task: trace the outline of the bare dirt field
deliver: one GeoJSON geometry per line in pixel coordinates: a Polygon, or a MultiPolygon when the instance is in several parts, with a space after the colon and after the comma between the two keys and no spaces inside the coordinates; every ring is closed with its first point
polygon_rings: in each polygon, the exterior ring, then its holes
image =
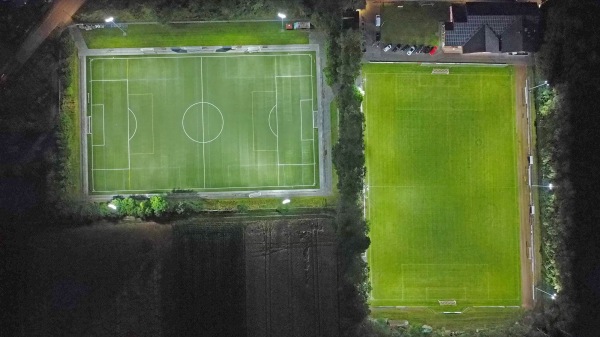
{"type": "Polygon", "coordinates": [[[25,272],[22,282],[22,300],[21,311],[23,336],[246,336],[338,336],[337,264],[335,254],[335,237],[331,219],[324,217],[293,219],[280,217],[268,220],[197,219],[166,225],[138,222],[114,224],[98,224],[88,227],[45,232],[29,239],[22,262],[25,272]]]}
{"type": "Polygon", "coordinates": [[[521,267],[521,286],[522,306],[526,308],[533,308],[533,298],[532,287],[534,275],[531,267],[534,251],[531,233],[529,207],[530,202],[529,198],[528,177],[528,162],[527,157],[529,153],[527,132],[529,127],[527,121],[527,109],[525,103],[525,94],[529,94],[524,91],[527,73],[527,67],[523,65],[515,67],[516,115],[517,126],[518,154],[517,167],[519,186],[519,204],[521,216],[520,217],[520,245],[521,267]]]}

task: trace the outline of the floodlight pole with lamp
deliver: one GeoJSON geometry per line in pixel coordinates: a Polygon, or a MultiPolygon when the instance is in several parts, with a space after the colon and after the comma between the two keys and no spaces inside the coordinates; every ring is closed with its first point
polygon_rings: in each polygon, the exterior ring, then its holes
{"type": "Polygon", "coordinates": [[[543,293],[548,295],[552,300],[555,300],[557,295],[556,293],[552,294],[541,289],[537,287],[535,287],[535,289],[543,293]]]}
{"type": "Polygon", "coordinates": [[[281,20],[281,29],[283,32],[284,28],[284,20],[286,17],[286,15],[282,13],[278,13],[278,16],[281,20]]]}
{"type": "Polygon", "coordinates": [[[542,86],[547,86],[549,85],[548,81],[544,81],[543,83],[530,88],[529,87],[529,91],[533,91],[532,90],[542,86]]]}
{"type": "Polygon", "coordinates": [[[123,36],[126,36],[127,34],[115,21],[113,16],[106,18],[105,21],[107,23],[112,23],[123,32],[123,36]]]}
{"type": "Polygon", "coordinates": [[[552,190],[554,187],[555,186],[551,183],[547,185],[539,185],[533,184],[530,186],[534,187],[538,187],[549,188],[547,189],[552,190]]]}

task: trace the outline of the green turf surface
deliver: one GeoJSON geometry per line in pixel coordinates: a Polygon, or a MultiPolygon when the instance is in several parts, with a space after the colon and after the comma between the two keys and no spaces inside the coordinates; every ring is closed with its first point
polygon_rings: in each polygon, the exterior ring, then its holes
{"type": "Polygon", "coordinates": [[[395,4],[384,5],[381,9],[382,23],[381,29],[382,33],[382,39],[384,43],[420,44],[435,45],[439,45],[439,40],[440,22],[449,21],[449,3],[443,2],[432,2],[431,5],[424,6],[420,3],[416,2],[404,2],[400,8],[395,4]]]}
{"type": "Polygon", "coordinates": [[[450,75],[431,75],[433,66],[368,64],[363,69],[366,85],[365,107],[366,121],[366,145],[368,197],[368,216],[372,243],[368,256],[371,269],[372,293],[371,305],[439,306],[438,300],[456,300],[459,307],[474,305],[520,305],[519,216],[517,193],[515,104],[513,71],[512,67],[434,67],[450,69],[450,75]]]}
{"type": "Polygon", "coordinates": [[[172,24],[168,25],[158,24],[129,24],[126,29],[128,36],[123,36],[122,31],[115,27],[88,31],[82,31],[87,46],[92,49],[113,48],[169,47],[190,46],[267,45],[308,44],[308,32],[297,30],[281,31],[281,21],[268,21],[266,22],[219,22],[184,24],[172,24]]]}
{"type": "Polygon", "coordinates": [[[295,53],[217,54],[161,56],[102,57],[88,58],[88,119],[91,123],[91,132],[88,136],[88,155],[90,187],[92,193],[135,193],[169,191],[175,188],[202,191],[268,190],[318,188],[318,133],[313,121],[317,106],[314,52],[295,53]]]}

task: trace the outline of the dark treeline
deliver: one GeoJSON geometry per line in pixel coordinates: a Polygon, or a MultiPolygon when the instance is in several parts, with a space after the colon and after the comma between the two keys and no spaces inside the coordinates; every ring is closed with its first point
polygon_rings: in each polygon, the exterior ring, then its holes
{"type": "Polygon", "coordinates": [[[363,1],[342,0],[330,1],[306,0],[255,0],[251,1],[229,0],[210,0],[206,1],[188,0],[131,0],[125,1],[105,0],[87,1],[82,11],[77,16],[78,20],[90,22],[102,22],[107,14],[118,16],[121,21],[157,21],[161,22],[195,20],[202,20],[277,19],[277,12],[285,12],[290,19],[311,17],[315,13],[326,13],[333,7],[329,5],[341,5],[336,9],[353,7],[355,3],[365,2],[363,1]]]}
{"type": "Polygon", "coordinates": [[[324,70],[327,82],[333,89],[339,112],[339,138],[333,149],[333,162],[339,179],[337,186],[340,195],[337,210],[336,226],[338,235],[338,260],[340,275],[339,293],[340,303],[341,336],[368,336],[373,334],[367,319],[369,312],[367,302],[369,290],[368,275],[368,266],[361,256],[369,246],[368,228],[362,212],[361,198],[363,191],[363,179],[365,175],[365,162],[363,133],[364,127],[364,116],[360,108],[362,97],[355,87],[355,80],[359,76],[362,56],[361,47],[361,36],[358,32],[342,30],[341,13],[346,7],[335,1],[322,2],[322,10],[318,21],[326,25],[328,35],[326,68],[324,70]]]}
{"type": "Polygon", "coordinates": [[[552,146],[551,164],[555,173],[557,218],[560,225],[556,246],[556,266],[558,270],[557,280],[561,287],[559,296],[552,306],[546,308],[545,315],[536,321],[535,330],[554,336],[600,336],[600,178],[598,171],[600,164],[600,28],[596,21],[600,15],[600,2],[592,0],[550,0],[542,6],[544,17],[544,43],[538,55],[540,69],[552,86],[556,95],[554,102],[555,115],[552,122],[555,127],[550,137],[552,146]]]}

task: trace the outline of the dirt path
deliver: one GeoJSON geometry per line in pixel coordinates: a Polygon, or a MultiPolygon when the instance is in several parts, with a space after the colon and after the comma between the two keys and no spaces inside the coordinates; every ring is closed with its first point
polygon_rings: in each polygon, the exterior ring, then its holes
{"type": "Polygon", "coordinates": [[[19,50],[15,56],[15,60],[21,65],[25,64],[34,52],[57,27],[65,27],[72,23],[72,17],[83,4],[87,0],[57,0],[48,12],[42,22],[38,25],[34,31],[30,33],[22,44],[19,50]]]}
{"type": "Polygon", "coordinates": [[[525,99],[526,92],[524,90],[526,82],[527,72],[527,67],[523,65],[516,65],[515,70],[516,122],[517,140],[518,148],[517,150],[518,188],[520,215],[520,248],[521,270],[521,288],[522,306],[526,308],[533,308],[533,260],[532,231],[529,208],[530,202],[528,183],[528,155],[530,154],[528,146],[528,122],[527,109],[525,99]]]}

